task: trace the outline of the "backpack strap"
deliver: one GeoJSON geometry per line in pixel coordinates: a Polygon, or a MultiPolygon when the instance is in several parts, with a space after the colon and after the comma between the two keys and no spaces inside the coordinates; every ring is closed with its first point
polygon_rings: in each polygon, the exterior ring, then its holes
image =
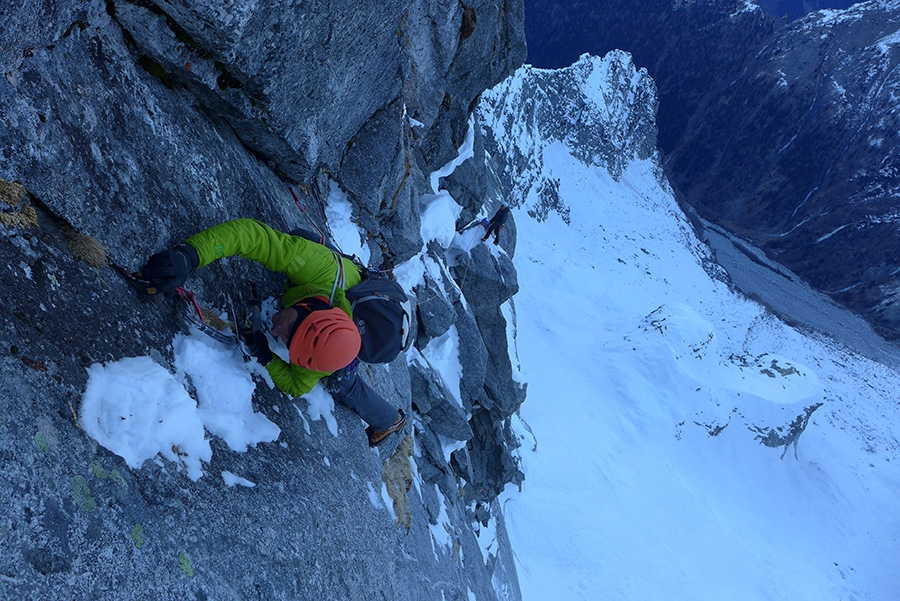
{"type": "Polygon", "coordinates": [[[335,295],[338,287],[344,288],[345,284],[345,273],[342,255],[332,249],[332,252],[337,262],[337,270],[332,290],[329,299],[329,303],[333,304],[335,295]]]}
{"type": "MultiPolygon", "coordinates": [[[[357,299],[351,303],[351,310],[355,309],[357,304],[363,302],[370,300],[377,300],[390,301],[395,300],[383,295],[374,294],[361,297],[357,299]]],[[[399,300],[395,302],[400,302],[399,300]]]]}

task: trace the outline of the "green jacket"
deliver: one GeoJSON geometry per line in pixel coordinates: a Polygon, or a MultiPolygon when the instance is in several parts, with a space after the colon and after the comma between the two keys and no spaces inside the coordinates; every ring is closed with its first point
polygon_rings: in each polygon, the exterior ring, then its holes
{"type": "MultiPolygon", "coordinates": [[[[288,289],[281,299],[282,307],[290,307],[301,299],[313,296],[331,297],[334,291],[332,304],[352,317],[350,304],[345,295],[345,290],[361,282],[361,275],[358,268],[351,260],[341,257],[322,245],[275,230],[258,221],[250,219],[237,219],[209,228],[185,240],[198,251],[200,268],[219,258],[237,255],[258,262],[267,269],[285,274],[289,278],[288,289]],[[339,264],[343,266],[344,275],[343,282],[337,281],[339,264]]],[[[310,391],[321,378],[330,374],[305,369],[285,361],[276,355],[266,368],[278,389],[294,396],[302,395],[310,391]]]]}

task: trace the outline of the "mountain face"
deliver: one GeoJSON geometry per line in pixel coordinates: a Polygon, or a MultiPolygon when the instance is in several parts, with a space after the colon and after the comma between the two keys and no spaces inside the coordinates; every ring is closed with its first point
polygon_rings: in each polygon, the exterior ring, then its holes
{"type": "Polygon", "coordinates": [[[860,349],[855,333],[825,337],[807,327],[813,319],[834,322],[833,331],[850,325],[847,314],[746,244],[729,258],[729,273],[760,279],[764,305],[737,293],[716,262],[725,254],[717,243],[715,254],[699,239],[665,181],[661,181],[652,118],[656,89],[646,70],[635,68],[626,52],[615,51],[602,58],[585,56],[568,68],[552,71],[523,67],[513,77],[482,95],[475,117],[499,187],[509,195],[516,224],[516,265],[520,289],[514,299],[519,364],[528,381],[528,398],[512,422],[522,441],[523,492],[504,496],[505,518],[521,569],[523,594],[532,599],[860,599],[892,601],[898,598],[896,563],[900,477],[898,348],[887,344],[865,350],[879,359],[870,361],[847,349],[860,349]],[[792,310],[796,329],[767,310],[778,296],[792,310]]]}
{"type": "Polygon", "coordinates": [[[723,89],[716,107],[710,106],[670,157],[674,186],[683,191],[685,200],[718,223],[749,236],[777,260],[832,297],[869,318],[881,333],[893,339],[900,335],[900,315],[896,310],[898,229],[896,211],[900,179],[898,116],[895,100],[900,81],[895,69],[900,59],[900,3],[866,3],[844,12],[813,13],[787,27],[754,55],[741,79],[743,90],[723,89]],[[712,138],[721,144],[715,150],[708,147],[712,138]]]}
{"type": "MultiPolygon", "coordinates": [[[[509,482],[520,481],[507,420],[524,399],[524,387],[511,380],[506,327],[499,308],[517,289],[512,263],[473,251],[464,295],[448,271],[430,270],[412,291],[419,331],[414,349],[388,366],[367,366],[363,376],[387,400],[410,414],[409,436],[369,452],[360,420],[342,405],[334,408],[335,433],[305,417],[306,400],[287,398],[258,379],[253,406],[281,429],[280,440],[236,453],[211,436],[212,458],[193,482],[176,461],[159,459],[134,470],[78,427],[79,404],[92,366],[147,356],[174,373],[173,338],[186,329],[179,298],[145,296],[123,275],[138,270],[149,256],[214,223],[249,216],[281,229],[348,226],[328,221],[325,210],[335,192],[345,196],[373,266],[424,262],[419,199],[430,190],[429,176],[456,157],[470,129],[469,114],[480,93],[512,73],[524,61],[523,8],[517,1],[392,1],[365,9],[354,3],[175,0],[164,2],[139,0],[66,3],[21,2],[0,4],[0,259],[0,361],[4,375],[0,406],[0,493],[5,509],[0,535],[0,589],[4,598],[127,599],[496,599],[495,582],[516,599],[516,577],[495,495],[509,482]],[[429,361],[406,361],[452,330],[458,342],[463,406],[456,406],[429,361]],[[471,524],[492,524],[498,544],[488,553],[471,524]],[[254,480],[253,489],[227,486],[226,472],[254,480]],[[381,490],[392,490],[393,510],[379,500],[381,490]]],[[[264,295],[278,297],[284,280],[244,260],[220,261],[195,273],[187,283],[205,309],[233,317],[253,279],[264,295]]],[[[486,177],[483,161],[455,174],[456,185],[473,189],[486,177]]]]}
{"type": "Polygon", "coordinates": [[[665,2],[636,3],[615,0],[601,3],[586,13],[569,12],[554,3],[546,7],[542,22],[562,14],[560,27],[595,31],[594,43],[584,49],[601,54],[616,47],[632,52],[637,65],[645,66],[659,87],[659,141],[665,169],[680,201],[696,210],[702,217],[748,239],[824,293],[867,318],[884,337],[900,337],[900,315],[896,308],[898,270],[896,204],[900,173],[897,166],[898,132],[896,101],[898,82],[900,3],[893,1],[864,2],[843,11],[818,11],[792,22],[779,21],[749,3],[728,1],[679,3],[665,2]]]}
{"type": "Polygon", "coordinates": [[[856,3],[853,0],[758,0],[757,3],[766,11],[776,17],[785,17],[791,20],[799,18],[811,12],[818,11],[824,9],[845,9],[856,3]]]}
{"type": "Polygon", "coordinates": [[[636,70],[629,54],[615,50],[602,60],[585,55],[569,68],[551,71],[523,67],[509,84],[499,86],[483,97],[478,109],[479,118],[485,125],[486,143],[499,181],[502,196],[514,205],[524,205],[527,197],[536,191],[542,202],[533,211],[540,220],[554,210],[567,220],[567,208],[558,195],[560,181],[546,175],[544,154],[553,143],[560,143],[588,168],[595,167],[608,172],[614,178],[619,178],[626,167],[635,160],[645,161],[657,157],[656,111],[658,104],[655,84],[645,70],[636,70]]]}

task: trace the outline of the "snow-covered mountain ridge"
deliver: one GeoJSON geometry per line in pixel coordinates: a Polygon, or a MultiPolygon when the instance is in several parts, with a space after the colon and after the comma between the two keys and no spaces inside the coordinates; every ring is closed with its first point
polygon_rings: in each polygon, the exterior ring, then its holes
{"type": "MultiPolygon", "coordinates": [[[[654,83],[645,70],[635,71],[630,56],[623,52],[613,52],[603,60],[585,54],[573,65],[563,69],[547,71],[524,66],[508,85],[498,87],[484,94],[478,108],[483,121],[496,124],[501,118],[506,138],[516,138],[520,147],[526,138],[538,143],[557,141],[564,142],[571,152],[587,164],[603,168],[617,177],[634,158],[645,159],[656,154],[656,134],[655,117],[658,103],[654,83]]],[[[540,151],[539,143],[535,150],[540,151]]]]}
{"type": "MultiPolygon", "coordinates": [[[[517,425],[525,482],[504,498],[524,599],[705,599],[830,598],[891,600],[900,592],[893,561],[900,529],[896,516],[900,483],[896,393],[900,374],[822,336],[789,327],[760,305],[734,292],[659,176],[659,156],[631,153],[619,169],[576,150],[569,142],[593,130],[592,146],[601,148],[607,128],[580,129],[575,118],[569,131],[555,117],[571,106],[610,106],[610,97],[628,98],[647,78],[620,52],[602,59],[583,57],[575,68],[554,73],[522,68],[509,80],[484,95],[477,114],[485,139],[485,150],[502,183],[514,191],[519,291],[515,298],[517,356],[529,391],[517,425]],[[546,182],[555,182],[554,210],[547,210],[546,182]],[[578,80],[566,90],[561,82],[578,80]]],[[[610,125],[632,123],[618,130],[620,139],[638,149],[648,138],[641,119],[657,102],[650,92],[634,97],[635,119],[613,111],[610,125]]]]}
{"type": "MultiPolygon", "coordinates": [[[[612,49],[628,50],[655,80],[660,93],[659,138],[666,172],[681,202],[696,209],[703,218],[748,240],[836,301],[865,317],[884,337],[897,338],[897,232],[896,207],[900,180],[897,112],[900,6],[892,0],[863,1],[843,10],[820,10],[793,21],[778,19],[744,0],[712,0],[704,2],[638,2],[634,0],[606,0],[571,11],[566,3],[542,2],[529,6],[534,31],[529,33],[529,52],[547,60],[550,49],[575,47],[601,56],[612,49]]],[[[794,16],[827,4],[816,2],[764,2],[769,11],[782,4],[794,16]]]]}
{"type": "MultiPolygon", "coordinates": [[[[564,186],[566,172],[553,167],[567,153],[588,171],[609,176],[611,189],[633,187],[635,179],[642,182],[642,211],[652,210],[660,226],[655,232],[666,231],[665,241],[652,237],[658,253],[669,245],[689,250],[696,264],[718,277],[711,284],[718,287],[725,275],[716,272],[709,249],[694,236],[692,228],[672,196],[659,165],[659,156],[655,149],[654,117],[657,104],[655,89],[645,70],[636,70],[628,54],[614,51],[602,59],[585,55],[573,67],[548,72],[522,67],[512,79],[483,95],[478,110],[479,121],[497,149],[488,151],[492,157],[511,157],[501,179],[511,183],[508,199],[520,207],[527,207],[529,216],[539,222],[547,220],[552,209],[567,225],[572,225],[572,208],[560,191],[564,186]],[[652,176],[648,183],[641,180],[648,174],[652,176]]],[[[701,320],[694,322],[689,307],[672,308],[663,304],[649,308],[638,329],[645,334],[654,330],[669,337],[676,359],[702,359],[708,354],[720,356],[715,328],[701,320]]],[[[736,367],[754,370],[773,380],[775,388],[785,388],[800,371],[781,358],[764,354],[754,357],[733,348],[719,359],[736,367]]],[[[791,394],[795,402],[813,405],[822,400],[822,390],[807,381],[791,394]]],[[[769,429],[762,424],[747,424],[756,431],[769,429]]],[[[630,234],[635,236],[642,226],[636,221],[630,234]]],[[[631,252],[626,241],[618,252],[631,252]]],[[[605,246],[597,242],[597,254],[602,254],[605,246]]],[[[668,296],[665,286],[655,293],[668,296]]],[[[714,288],[708,289],[709,297],[715,297],[714,288]]],[[[595,216],[589,222],[604,223],[595,216]]],[[[712,424],[710,430],[718,430],[720,425],[712,424]]],[[[641,253],[652,256],[644,246],[641,253]]],[[[775,432],[767,440],[779,438],[775,432]]],[[[628,236],[620,230],[615,235],[628,236]]]]}
{"type": "Polygon", "coordinates": [[[504,197],[514,204],[521,204],[535,189],[542,203],[533,210],[544,216],[551,209],[565,216],[569,210],[558,196],[560,182],[543,171],[544,157],[554,143],[559,143],[586,165],[601,169],[617,180],[629,164],[636,160],[645,160],[656,156],[656,112],[658,103],[655,85],[645,70],[636,71],[630,56],[623,52],[611,52],[605,59],[584,55],[571,67],[550,71],[535,69],[526,65],[507,83],[483,94],[477,111],[487,137],[498,149],[491,153],[504,197]]]}

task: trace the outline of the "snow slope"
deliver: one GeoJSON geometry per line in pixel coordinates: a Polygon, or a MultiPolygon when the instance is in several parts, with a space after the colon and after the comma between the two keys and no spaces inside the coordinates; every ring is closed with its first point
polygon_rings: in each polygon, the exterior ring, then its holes
{"type": "MultiPolygon", "coordinates": [[[[518,235],[515,259],[520,289],[515,299],[518,353],[529,395],[520,412],[521,457],[526,479],[520,492],[510,487],[505,496],[506,521],[516,556],[524,600],[807,599],[893,600],[900,598],[897,558],[900,550],[900,470],[897,437],[899,374],[822,338],[800,333],[727,288],[678,208],[667,185],[659,180],[656,158],[633,158],[619,174],[585,159],[564,132],[542,137],[540,120],[523,115],[519,91],[547,86],[554,73],[527,68],[483,98],[480,125],[497,139],[491,152],[542,158],[513,173],[522,204],[513,211],[518,235]],[[539,192],[541,181],[558,181],[557,211],[549,211],[539,192]]],[[[603,60],[583,57],[576,69],[597,74],[629,61],[617,53],[603,60]]],[[[580,87],[587,106],[607,103],[615,81],[580,87]]]]}

